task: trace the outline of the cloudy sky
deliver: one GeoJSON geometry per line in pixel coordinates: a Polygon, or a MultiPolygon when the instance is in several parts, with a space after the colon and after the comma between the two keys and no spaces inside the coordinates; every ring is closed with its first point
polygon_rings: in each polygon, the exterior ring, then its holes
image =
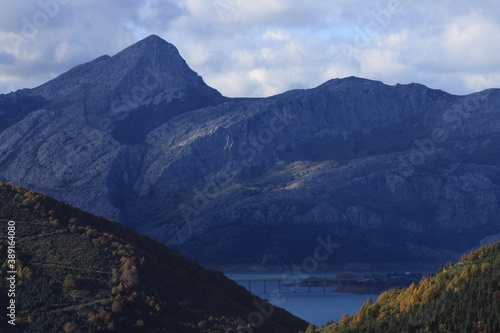
{"type": "Polygon", "coordinates": [[[382,81],[388,84],[417,82],[458,95],[500,86],[500,3],[496,0],[421,0],[417,1],[403,0],[162,0],[24,0],[4,3],[0,16],[0,93],[41,84],[75,66],[105,54],[113,55],[129,45],[151,34],[155,34],[174,44],[188,63],[207,83],[227,96],[268,96],[296,88],[312,88],[330,79],[352,75],[382,81]]]}

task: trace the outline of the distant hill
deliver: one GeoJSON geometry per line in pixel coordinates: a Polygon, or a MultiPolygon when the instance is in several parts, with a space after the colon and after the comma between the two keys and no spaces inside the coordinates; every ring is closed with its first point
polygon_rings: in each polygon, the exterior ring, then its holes
{"type": "Polygon", "coordinates": [[[350,316],[345,315],[340,321],[321,329],[315,330],[311,327],[307,332],[336,333],[407,333],[428,332],[451,333],[462,332],[493,333],[500,332],[500,242],[491,245],[482,247],[462,257],[456,265],[449,264],[441,268],[439,273],[430,279],[424,279],[418,285],[414,284],[407,288],[389,291],[382,293],[374,304],[370,299],[366,302],[357,314],[350,316]]]}
{"type": "Polygon", "coordinates": [[[307,323],[279,308],[272,307],[220,273],[205,269],[156,241],[116,223],[76,209],[67,204],[31,190],[0,183],[0,231],[2,235],[0,246],[0,256],[3,264],[0,269],[0,302],[2,310],[0,332],[228,332],[247,331],[246,323],[253,317],[254,332],[297,332],[307,327],[307,323]],[[8,261],[9,241],[7,237],[11,220],[15,222],[16,281],[15,286],[16,322],[15,329],[6,321],[7,307],[11,298],[6,292],[10,287],[8,271],[12,270],[8,261]]]}

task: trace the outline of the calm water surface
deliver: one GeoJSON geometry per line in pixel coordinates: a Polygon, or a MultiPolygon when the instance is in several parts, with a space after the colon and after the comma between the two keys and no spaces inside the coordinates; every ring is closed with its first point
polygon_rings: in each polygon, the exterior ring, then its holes
{"type": "MultiPolygon", "coordinates": [[[[225,275],[260,297],[269,300],[272,304],[283,308],[287,310],[291,313],[309,322],[318,326],[322,326],[331,320],[336,321],[340,319],[343,314],[352,314],[356,313],[367,299],[371,298],[375,301],[379,295],[377,294],[365,294],[361,295],[355,294],[332,292],[336,287],[299,287],[296,289],[290,286],[279,286],[279,280],[283,280],[283,272],[265,272],[243,271],[225,271],[225,275]]],[[[336,276],[340,271],[325,271],[321,272],[316,272],[313,276],[332,278],[336,276]]],[[[307,277],[288,276],[285,279],[291,283],[294,279],[303,280],[307,277]]],[[[370,271],[370,273],[375,273],[382,274],[389,273],[392,271],[370,271]]],[[[367,272],[357,272],[362,274],[367,272]]]]}

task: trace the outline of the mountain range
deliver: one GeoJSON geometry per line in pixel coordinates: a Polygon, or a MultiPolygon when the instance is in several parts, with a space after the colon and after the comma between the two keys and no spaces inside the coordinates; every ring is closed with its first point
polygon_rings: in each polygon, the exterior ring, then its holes
{"type": "Polygon", "coordinates": [[[388,86],[380,82],[353,77],[331,80],[313,89],[294,90],[266,98],[227,98],[209,86],[188,66],[174,46],[156,36],[151,36],[110,57],[104,56],[74,68],[41,86],[0,95],[0,180],[40,191],[91,213],[111,219],[151,236],[202,264],[218,267],[261,264],[277,267],[299,264],[312,254],[320,237],[338,245],[331,256],[321,264],[326,266],[363,267],[404,264],[431,265],[456,259],[467,250],[500,238],[500,206],[498,201],[500,178],[500,90],[492,89],[464,96],[457,96],[416,84],[388,86]]]}

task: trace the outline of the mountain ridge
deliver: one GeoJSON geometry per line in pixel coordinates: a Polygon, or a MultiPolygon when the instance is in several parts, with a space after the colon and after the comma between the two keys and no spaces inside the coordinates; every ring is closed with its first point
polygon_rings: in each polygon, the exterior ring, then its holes
{"type": "MultiPolygon", "coordinates": [[[[86,88],[75,83],[78,94],[61,94],[61,98],[49,102],[36,90],[20,92],[18,101],[10,95],[0,95],[0,112],[12,114],[11,120],[0,120],[0,179],[37,189],[96,214],[116,220],[154,237],[199,261],[210,264],[260,263],[265,256],[277,257],[279,264],[298,263],[319,234],[331,233],[342,246],[329,264],[347,265],[353,263],[378,264],[407,260],[432,264],[456,258],[464,251],[477,245],[482,239],[500,232],[499,184],[500,90],[489,90],[465,96],[457,96],[416,84],[388,86],[380,82],[354,77],[330,80],[315,88],[291,91],[267,98],[227,98],[199,81],[198,76],[190,72],[191,83],[185,88],[181,69],[170,82],[167,76],[155,76],[155,68],[170,67],[156,60],[162,57],[151,52],[137,71],[115,76],[117,90],[86,88]],[[255,245],[247,236],[254,227],[267,231],[255,234],[255,245]],[[151,76],[159,85],[143,84],[151,76]],[[199,245],[211,250],[200,252],[199,245]]],[[[151,44],[174,50],[157,37],[151,37],[122,52],[139,55],[151,44]]],[[[108,63],[112,58],[98,58],[97,63],[108,63]]],[[[182,67],[185,62],[175,55],[176,62],[182,67]]]]}
{"type": "MultiPolygon", "coordinates": [[[[207,86],[201,77],[191,70],[179,53],[175,46],[154,35],[152,35],[127,48],[113,56],[101,56],[87,63],[76,66],[52,80],[38,87],[31,89],[34,94],[40,95],[49,100],[56,99],[82,87],[97,95],[95,98],[100,97],[100,92],[107,94],[139,94],[137,100],[144,99],[166,88],[177,91],[185,89],[189,85],[198,86],[221,98],[223,96],[215,90],[207,86]],[[129,82],[133,82],[132,87],[129,82]]],[[[109,101],[109,97],[104,99],[104,103],[109,101]]]]}

